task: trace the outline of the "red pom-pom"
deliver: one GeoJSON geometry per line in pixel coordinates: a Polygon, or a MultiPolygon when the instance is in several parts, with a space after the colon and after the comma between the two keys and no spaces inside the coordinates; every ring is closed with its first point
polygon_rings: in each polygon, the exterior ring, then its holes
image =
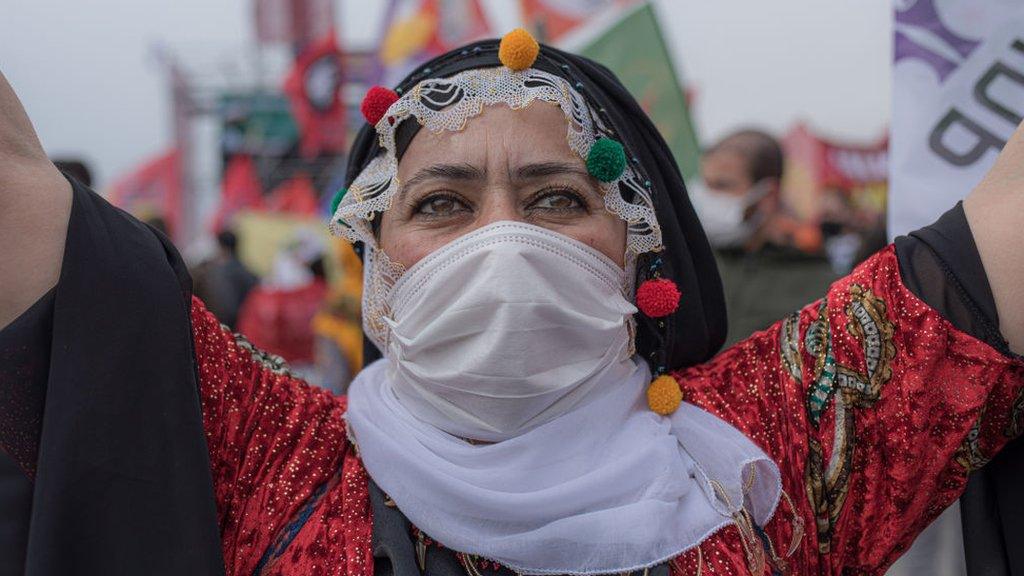
{"type": "Polygon", "coordinates": [[[681,295],[675,283],[669,279],[660,278],[644,281],[636,291],[636,303],[641,312],[652,318],[660,318],[675,312],[678,307],[681,295]]]}
{"type": "Polygon", "coordinates": [[[361,111],[365,119],[372,125],[376,125],[386,112],[391,105],[399,99],[399,97],[396,92],[382,86],[373,86],[366,94],[361,104],[361,111]]]}

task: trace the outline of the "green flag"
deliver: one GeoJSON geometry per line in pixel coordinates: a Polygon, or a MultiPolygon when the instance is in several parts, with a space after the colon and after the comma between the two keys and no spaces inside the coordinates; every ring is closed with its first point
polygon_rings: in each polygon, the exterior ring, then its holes
{"type": "Polygon", "coordinates": [[[649,3],[644,3],[608,13],[606,18],[600,16],[566,42],[567,48],[602,63],[615,73],[652,119],[667,142],[685,178],[690,179],[698,174],[699,147],[694,126],[689,112],[683,84],[676,72],[653,8],[649,3]]]}

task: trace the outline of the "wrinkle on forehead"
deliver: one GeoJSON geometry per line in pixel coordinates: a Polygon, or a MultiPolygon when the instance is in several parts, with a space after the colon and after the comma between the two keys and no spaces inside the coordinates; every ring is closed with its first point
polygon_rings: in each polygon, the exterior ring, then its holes
{"type": "Polygon", "coordinates": [[[474,165],[492,176],[501,169],[510,178],[518,166],[556,161],[584,165],[583,160],[569,147],[567,137],[568,125],[563,112],[557,105],[542,101],[536,101],[525,108],[513,110],[503,105],[490,106],[478,115],[468,120],[462,131],[433,133],[427,130],[420,130],[413,139],[399,163],[399,178],[404,181],[421,169],[435,163],[474,165]]]}

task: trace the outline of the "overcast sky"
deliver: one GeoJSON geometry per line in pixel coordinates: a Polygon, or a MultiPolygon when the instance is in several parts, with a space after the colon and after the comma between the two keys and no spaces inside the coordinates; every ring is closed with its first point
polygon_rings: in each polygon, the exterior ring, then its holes
{"type": "MultiPolygon", "coordinates": [[[[18,92],[50,153],[83,156],[93,164],[100,187],[141,160],[166,148],[171,140],[165,82],[156,54],[159,45],[209,69],[245,57],[252,45],[250,0],[0,0],[0,68],[18,92]]],[[[680,70],[697,94],[696,120],[702,139],[711,139],[737,126],[755,124],[780,132],[801,119],[830,136],[870,142],[885,133],[890,111],[891,5],[886,0],[665,0],[655,2],[680,70]]],[[[342,40],[362,47],[373,41],[379,29],[385,0],[339,0],[342,40]]],[[[511,0],[486,0],[500,12],[511,0]]]]}

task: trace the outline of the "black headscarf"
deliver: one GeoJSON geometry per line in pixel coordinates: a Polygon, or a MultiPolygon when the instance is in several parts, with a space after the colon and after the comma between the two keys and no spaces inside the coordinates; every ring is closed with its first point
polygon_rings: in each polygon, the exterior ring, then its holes
{"type": "MultiPolygon", "coordinates": [[[[609,69],[589,59],[542,45],[540,54],[532,67],[568,80],[611,128],[633,162],[633,168],[650,181],[655,212],[662,231],[664,251],[642,255],[637,262],[637,285],[658,270],[661,276],[673,280],[683,295],[678,310],[664,319],[652,319],[637,313],[637,350],[654,369],[672,370],[704,362],[718,351],[726,337],[727,319],[721,283],[712,251],[686,192],[682,176],[668,146],[644,111],[609,69]]],[[[424,79],[449,77],[467,70],[502,66],[498,58],[499,40],[485,40],[451,51],[422,65],[405,78],[396,89],[402,95],[424,79]]],[[[346,185],[350,186],[357,176],[381,150],[374,128],[368,124],[362,128],[352,148],[346,185]]],[[[372,343],[365,340],[366,363],[380,357],[380,353],[372,343]]]]}

